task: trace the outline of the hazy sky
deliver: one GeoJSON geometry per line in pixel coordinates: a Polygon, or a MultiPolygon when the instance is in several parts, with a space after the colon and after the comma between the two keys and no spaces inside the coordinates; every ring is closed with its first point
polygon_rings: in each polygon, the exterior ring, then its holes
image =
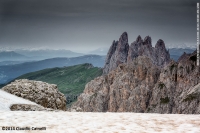
{"type": "Polygon", "coordinates": [[[113,40],[118,40],[120,36],[124,31],[128,31],[129,44],[134,41],[139,34],[143,38],[148,35],[152,37],[153,45],[154,46],[158,39],[163,39],[167,47],[175,47],[196,46],[196,4],[198,0],[121,0],[0,0],[0,47],[27,48],[39,48],[43,47],[51,49],[69,49],[73,51],[83,52],[93,50],[102,47],[110,47],[113,40]]]}

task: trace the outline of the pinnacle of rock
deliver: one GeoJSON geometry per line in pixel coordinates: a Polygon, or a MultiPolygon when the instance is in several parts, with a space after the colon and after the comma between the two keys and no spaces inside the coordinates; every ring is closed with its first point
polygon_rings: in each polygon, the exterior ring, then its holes
{"type": "Polygon", "coordinates": [[[146,36],[144,39],[144,45],[147,45],[148,43],[150,46],[152,41],[150,36],[146,36]]]}
{"type": "Polygon", "coordinates": [[[150,36],[146,36],[143,41],[142,37],[139,35],[133,43],[131,43],[130,47],[128,44],[128,34],[125,32],[120,36],[119,41],[113,41],[113,42],[108,52],[105,64],[103,71],[104,74],[106,74],[112,70],[113,70],[120,64],[124,63],[128,63],[139,56],[146,56],[152,60],[152,61],[155,65],[163,67],[165,65],[170,61],[170,57],[169,53],[166,49],[164,41],[161,39],[158,40],[155,46],[156,47],[152,47],[152,41],[150,36]]]}
{"type": "Polygon", "coordinates": [[[139,35],[136,40],[137,43],[143,42],[143,41],[140,35],[139,35]]]}

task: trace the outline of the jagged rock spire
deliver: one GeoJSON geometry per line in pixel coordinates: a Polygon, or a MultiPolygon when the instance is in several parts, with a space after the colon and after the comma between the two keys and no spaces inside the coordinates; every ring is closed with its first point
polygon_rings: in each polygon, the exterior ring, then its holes
{"type": "Polygon", "coordinates": [[[119,41],[123,41],[128,43],[128,36],[127,32],[124,32],[121,36],[119,40],[119,41]]]}
{"type": "Polygon", "coordinates": [[[119,64],[124,63],[127,61],[128,52],[129,48],[128,40],[128,36],[127,32],[125,32],[120,36],[119,41],[113,41],[113,43],[108,52],[104,67],[103,72],[103,74],[107,74],[110,71],[116,68],[119,64]]]}
{"type": "Polygon", "coordinates": [[[156,48],[152,47],[152,40],[150,36],[146,36],[143,41],[140,35],[135,39],[137,40],[133,42],[129,48],[128,41],[128,36],[127,32],[125,32],[120,36],[119,41],[116,42],[114,41],[108,52],[105,65],[103,71],[104,74],[106,74],[112,70],[114,70],[119,64],[123,63],[132,62],[133,59],[138,57],[139,56],[146,56],[151,59],[154,64],[161,67],[168,63],[170,60],[169,50],[168,52],[166,49],[165,44],[163,40],[161,39],[158,40],[155,46],[155,47],[156,48]]]}
{"type": "Polygon", "coordinates": [[[144,39],[144,46],[146,44],[150,44],[150,46],[152,41],[150,36],[146,36],[144,39]]]}
{"type": "Polygon", "coordinates": [[[143,42],[143,41],[140,35],[136,38],[136,42],[138,43],[143,42]]]}
{"type": "Polygon", "coordinates": [[[159,39],[156,44],[155,47],[156,57],[157,55],[156,61],[158,66],[161,66],[167,63],[168,61],[169,63],[170,58],[169,51],[166,50],[165,44],[163,40],[161,39],[159,39]]]}
{"type": "Polygon", "coordinates": [[[155,48],[162,47],[165,49],[165,44],[163,40],[161,39],[159,39],[156,44],[155,47],[155,48]]]}
{"type": "Polygon", "coordinates": [[[116,48],[118,44],[118,43],[119,42],[114,40],[111,46],[110,47],[110,48],[107,54],[106,62],[104,63],[109,64],[110,60],[110,59],[115,51],[116,51],[116,48]]]}

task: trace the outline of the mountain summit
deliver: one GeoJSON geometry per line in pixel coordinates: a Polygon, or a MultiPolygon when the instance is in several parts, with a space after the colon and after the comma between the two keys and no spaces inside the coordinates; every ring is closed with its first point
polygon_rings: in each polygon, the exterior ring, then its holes
{"type": "Polygon", "coordinates": [[[103,73],[106,74],[110,71],[116,68],[119,64],[127,62],[128,51],[129,49],[128,38],[128,34],[125,32],[124,32],[119,39],[119,41],[116,41],[114,40],[112,45],[111,45],[109,50],[107,56],[105,63],[104,70],[103,68],[103,73]]]}
{"type": "Polygon", "coordinates": [[[128,40],[128,35],[125,31],[118,40],[120,41],[116,41],[114,40],[112,45],[111,45],[107,55],[104,68],[103,73],[106,74],[113,70],[117,68],[118,65],[124,63],[128,63],[132,62],[132,60],[139,56],[146,56],[150,58],[155,65],[162,67],[167,64],[170,60],[170,56],[169,51],[166,50],[165,44],[163,40],[159,39],[156,44],[155,47],[152,47],[152,41],[150,36],[146,36],[143,41],[140,35],[136,38],[136,42],[135,40],[129,47],[128,40]]]}
{"type": "Polygon", "coordinates": [[[199,114],[200,112],[200,77],[199,68],[196,64],[197,58],[197,52],[195,51],[191,54],[184,54],[177,62],[170,60],[169,53],[166,49],[164,41],[159,39],[153,48],[151,44],[151,36],[144,37],[144,41],[139,35],[137,38],[129,47],[128,42],[128,36],[126,32],[121,35],[119,41],[114,41],[108,53],[106,63],[104,69],[104,75],[98,77],[86,84],[84,92],[78,97],[78,101],[72,105],[72,109],[88,112],[127,112],[150,113],[158,113],[199,114]]]}
{"type": "Polygon", "coordinates": [[[178,62],[171,61],[165,66],[161,68],[154,64],[151,59],[145,56],[139,56],[130,63],[119,64],[119,65],[115,70],[111,71],[107,74],[96,78],[87,84],[86,84],[84,92],[80,95],[77,102],[73,106],[74,108],[78,108],[86,112],[128,112],[149,113],[153,113],[192,114],[200,114],[200,74],[196,65],[196,56],[195,52],[192,56],[188,56],[188,58],[182,59],[178,62]]]}

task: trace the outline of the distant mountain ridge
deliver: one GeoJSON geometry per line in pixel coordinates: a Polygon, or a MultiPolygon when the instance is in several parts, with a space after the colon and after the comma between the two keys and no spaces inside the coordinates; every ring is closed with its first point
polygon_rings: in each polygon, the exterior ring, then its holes
{"type": "Polygon", "coordinates": [[[99,48],[89,52],[88,54],[102,55],[107,55],[108,48],[102,47],[103,48],[99,48]]]}
{"type": "Polygon", "coordinates": [[[21,50],[19,49],[14,51],[20,54],[34,58],[38,60],[38,59],[42,60],[40,59],[45,59],[59,57],[75,57],[82,56],[85,54],[73,52],[72,51],[63,49],[59,50],[47,49],[31,50],[21,50]]]}
{"type": "Polygon", "coordinates": [[[5,65],[12,64],[18,63],[16,62],[19,61],[24,62],[31,61],[35,61],[47,59],[51,58],[64,57],[68,57],[68,58],[72,57],[76,57],[85,55],[85,54],[73,52],[69,50],[55,50],[47,49],[35,50],[31,50],[15,49],[17,50],[9,51],[0,51],[0,65],[4,65],[5,62],[5,65]]]}
{"type": "MultiPolygon", "coordinates": [[[[2,65],[17,64],[21,62],[34,61],[42,60],[51,58],[62,57],[76,57],[90,54],[99,55],[107,55],[108,49],[109,48],[102,47],[95,50],[88,52],[88,54],[79,53],[73,52],[69,50],[62,49],[58,50],[48,49],[41,49],[35,50],[37,49],[32,50],[24,49],[18,49],[11,51],[5,50],[1,50],[0,53],[0,66],[2,65]]],[[[187,53],[191,53],[196,49],[190,48],[169,48],[170,58],[174,59],[176,62],[180,56],[185,52],[187,53]]]]}
{"type": "Polygon", "coordinates": [[[13,51],[1,51],[0,54],[0,62],[5,61],[15,61],[28,60],[29,58],[27,56],[17,53],[13,51]]]}
{"type": "Polygon", "coordinates": [[[0,66],[8,65],[12,65],[19,64],[26,62],[27,61],[1,61],[0,64],[0,66]]]}
{"type": "Polygon", "coordinates": [[[91,55],[87,55],[83,56],[70,58],[55,58],[38,61],[22,63],[23,64],[8,65],[4,66],[0,66],[0,84],[2,84],[6,83],[23,74],[40,70],[48,68],[60,67],[69,66],[86,63],[90,63],[94,65],[96,67],[103,67],[103,65],[105,61],[105,56],[91,55]]]}

